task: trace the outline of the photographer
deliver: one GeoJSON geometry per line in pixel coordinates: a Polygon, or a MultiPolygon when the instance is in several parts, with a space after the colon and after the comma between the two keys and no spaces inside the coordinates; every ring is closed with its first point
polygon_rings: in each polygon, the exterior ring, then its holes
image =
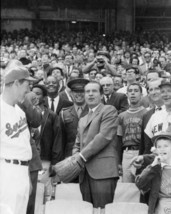
{"type": "Polygon", "coordinates": [[[105,72],[111,74],[113,76],[117,75],[116,74],[116,70],[114,66],[110,64],[110,56],[108,52],[106,51],[98,51],[95,59],[84,67],[83,69],[83,73],[85,73],[85,74],[90,72],[92,68],[94,68],[100,73],[104,73],[101,71],[105,69],[105,72]]]}

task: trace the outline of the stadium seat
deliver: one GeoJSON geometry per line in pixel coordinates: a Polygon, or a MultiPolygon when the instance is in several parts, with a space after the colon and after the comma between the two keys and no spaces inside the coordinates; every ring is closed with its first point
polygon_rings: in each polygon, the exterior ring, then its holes
{"type": "Polygon", "coordinates": [[[56,200],[48,201],[45,206],[45,214],[58,214],[56,213],[63,214],[93,214],[93,208],[92,204],[87,202],[76,200],[65,200],[59,199],[61,200],[56,200]]]}
{"type": "Polygon", "coordinates": [[[114,202],[116,203],[107,204],[105,207],[105,214],[147,214],[148,212],[148,206],[146,204],[140,203],[135,203],[119,202],[114,202]]]}
{"type": "Polygon", "coordinates": [[[62,183],[63,184],[60,184],[56,186],[56,190],[55,199],[62,199],[71,200],[69,199],[78,200],[82,200],[82,196],[80,191],[79,184],[71,183],[66,184],[62,183]]]}
{"type": "Polygon", "coordinates": [[[114,202],[137,202],[138,204],[140,197],[140,192],[138,188],[136,187],[135,183],[125,183],[119,182],[118,181],[117,186],[115,191],[114,202]]]}

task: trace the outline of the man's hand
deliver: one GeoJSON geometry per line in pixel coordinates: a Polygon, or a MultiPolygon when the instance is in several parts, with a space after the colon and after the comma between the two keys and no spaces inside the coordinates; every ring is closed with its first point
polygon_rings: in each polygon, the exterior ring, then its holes
{"type": "Polygon", "coordinates": [[[157,165],[161,165],[159,164],[164,163],[165,159],[163,156],[158,155],[158,156],[155,157],[154,160],[151,165],[153,167],[157,165]]]}
{"type": "Polygon", "coordinates": [[[131,165],[132,165],[136,168],[138,169],[141,168],[143,163],[144,163],[144,159],[142,155],[134,157],[131,161],[131,165]]]}
{"type": "Polygon", "coordinates": [[[75,153],[77,154],[73,155],[73,161],[75,158],[75,160],[79,165],[81,168],[84,168],[85,164],[84,160],[82,158],[79,153],[75,153]]]}

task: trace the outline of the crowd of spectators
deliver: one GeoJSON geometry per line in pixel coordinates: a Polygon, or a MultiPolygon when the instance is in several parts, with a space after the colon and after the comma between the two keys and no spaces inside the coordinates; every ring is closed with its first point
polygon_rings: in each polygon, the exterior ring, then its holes
{"type": "MultiPolygon", "coordinates": [[[[38,105],[41,111],[44,120],[40,134],[46,143],[41,142],[39,137],[40,149],[40,156],[42,160],[43,168],[47,165],[46,161],[50,161],[48,168],[62,160],[62,152],[63,146],[58,144],[60,139],[62,143],[62,137],[60,134],[62,128],[60,123],[64,116],[67,115],[66,122],[70,120],[70,115],[65,110],[74,104],[75,107],[80,105],[74,88],[68,86],[68,82],[74,79],[83,78],[93,82],[95,81],[102,86],[103,93],[102,103],[114,106],[118,114],[118,122],[117,135],[120,145],[118,150],[120,158],[119,163],[120,175],[123,175],[123,182],[134,182],[136,178],[128,173],[132,173],[130,155],[126,157],[127,150],[135,151],[131,155],[131,159],[140,154],[151,153],[152,142],[151,139],[154,135],[152,121],[147,125],[148,121],[157,108],[165,106],[162,110],[162,115],[169,115],[171,98],[163,94],[170,93],[171,81],[171,42],[166,34],[158,32],[146,32],[146,31],[134,33],[124,32],[116,32],[110,35],[106,35],[88,31],[80,32],[66,32],[58,30],[51,31],[47,30],[29,30],[25,29],[23,30],[10,32],[2,31],[1,36],[1,90],[3,90],[3,78],[6,74],[7,68],[11,61],[20,61],[28,70],[31,76],[37,80],[30,83],[30,88],[36,95],[39,100],[38,105]],[[149,111],[152,112],[148,118],[146,124],[144,124],[145,116],[149,111]],[[50,146],[46,145],[50,142],[50,146]],[[125,174],[121,170],[125,170],[125,174]],[[122,164],[122,157],[124,162],[122,164]]],[[[77,121],[71,129],[76,130],[79,121],[77,121]]],[[[161,122],[166,123],[162,117],[160,117],[161,122]]],[[[171,120],[166,116],[169,125],[171,120]]],[[[82,107],[86,105],[83,99],[82,107]]],[[[69,130],[65,130],[65,134],[69,132],[69,130]]],[[[76,136],[74,135],[74,141],[76,136]]]]}

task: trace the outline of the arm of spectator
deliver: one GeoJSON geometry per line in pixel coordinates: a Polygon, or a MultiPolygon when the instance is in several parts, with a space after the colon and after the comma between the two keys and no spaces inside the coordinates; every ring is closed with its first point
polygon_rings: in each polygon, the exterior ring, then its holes
{"type": "Polygon", "coordinates": [[[104,58],[106,69],[109,73],[113,76],[117,75],[117,70],[116,72],[115,66],[114,66],[108,62],[106,58],[104,58]]]}
{"type": "Polygon", "coordinates": [[[42,116],[40,108],[37,105],[37,100],[36,95],[32,92],[30,92],[26,94],[24,102],[21,104],[18,105],[24,110],[24,111],[26,115],[27,120],[30,127],[35,128],[39,127],[41,124],[42,120],[42,116]]]}
{"type": "Polygon", "coordinates": [[[83,73],[87,74],[88,73],[89,73],[92,67],[95,66],[96,61],[96,57],[94,60],[86,65],[85,66],[83,69],[83,73]]]}

